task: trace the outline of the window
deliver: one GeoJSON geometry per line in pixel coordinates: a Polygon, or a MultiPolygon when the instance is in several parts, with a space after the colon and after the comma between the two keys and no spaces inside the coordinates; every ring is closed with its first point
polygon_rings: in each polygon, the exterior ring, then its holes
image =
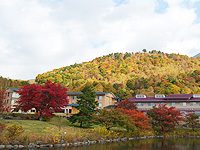
{"type": "Polygon", "coordinates": [[[9,102],[9,100],[7,100],[7,105],[9,102]]]}
{"type": "Polygon", "coordinates": [[[200,94],[193,94],[193,97],[196,98],[200,98],[200,94]]]}
{"type": "Polygon", "coordinates": [[[73,96],[73,100],[76,100],[77,98],[77,96],[73,96]]]}
{"type": "Polygon", "coordinates": [[[175,102],[171,102],[173,103],[169,103],[169,106],[175,106],[175,102]]]}
{"type": "Polygon", "coordinates": [[[136,98],[146,98],[146,95],[136,95],[136,98]]]}
{"type": "Polygon", "coordinates": [[[196,102],[190,102],[190,106],[196,106],[196,102]]]}
{"type": "Polygon", "coordinates": [[[182,102],[181,101],[180,106],[186,106],[186,102],[182,102]]]}
{"type": "Polygon", "coordinates": [[[35,110],[33,109],[31,109],[31,112],[35,112],[35,110]]]}
{"type": "Polygon", "coordinates": [[[69,114],[71,114],[72,113],[72,109],[69,109],[69,114]]]}
{"type": "Polygon", "coordinates": [[[103,98],[103,96],[98,96],[98,100],[102,100],[103,98]]]}
{"type": "Polygon", "coordinates": [[[154,103],[148,103],[148,106],[154,106],[154,103]]]}
{"type": "Polygon", "coordinates": [[[155,98],[164,98],[166,96],[163,94],[157,94],[156,93],[155,98]]]}
{"type": "Polygon", "coordinates": [[[138,103],[138,106],[143,106],[143,103],[138,103]]]}
{"type": "Polygon", "coordinates": [[[102,103],[99,103],[98,107],[102,107],[102,103]]]}

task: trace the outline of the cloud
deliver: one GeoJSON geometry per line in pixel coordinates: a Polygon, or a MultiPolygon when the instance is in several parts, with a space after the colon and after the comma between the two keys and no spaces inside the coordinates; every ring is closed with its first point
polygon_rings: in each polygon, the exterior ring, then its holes
{"type": "Polygon", "coordinates": [[[169,53],[175,52],[192,56],[199,52],[200,44],[200,25],[199,21],[200,13],[199,0],[146,0],[139,1],[135,0],[103,0],[99,1],[95,0],[37,0],[33,1],[19,0],[14,0],[10,1],[4,0],[0,0],[0,54],[0,74],[4,77],[9,77],[15,79],[30,79],[35,78],[38,74],[58,68],[76,63],[80,63],[84,61],[89,61],[97,57],[116,52],[135,52],[140,51],[144,48],[148,50],[160,50],[169,53]]]}

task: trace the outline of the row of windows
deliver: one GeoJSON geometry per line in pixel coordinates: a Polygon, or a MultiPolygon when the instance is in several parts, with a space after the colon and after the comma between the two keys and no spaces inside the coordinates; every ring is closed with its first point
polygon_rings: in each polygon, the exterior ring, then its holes
{"type": "MultiPolygon", "coordinates": [[[[98,98],[97,96],[98,100],[102,100],[103,98],[103,96],[98,96],[98,98]]],[[[77,96],[73,96],[72,100],[73,98],[73,100],[77,100],[77,96]]]]}
{"type": "MultiPolygon", "coordinates": [[[[200,107],[200,101],[199,103],[195,102],[190,102],[190,106],[195,106],[199,105],[200,107]]],[[[182,102],[181,101],[180,106],[187,106],[187,103],[186,102],[182,102]]],[[[149,103],[148,102],[148,106],[154,106],[154,105],[158,103],[149,103]]],[[[171,102],[173,103],[169,103],[169,106],[175,106],[175,102],[171,102]]],[[[142,106],[145,104],[143,103],[137,103],[138,106],[142,106]]],[[[161,105],[166,103],[159,103],[157,104],[160,104],[161,105]]]]}

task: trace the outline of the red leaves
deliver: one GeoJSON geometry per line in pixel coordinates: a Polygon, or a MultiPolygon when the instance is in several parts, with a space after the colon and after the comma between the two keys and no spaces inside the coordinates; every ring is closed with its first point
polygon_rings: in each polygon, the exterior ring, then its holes
{"type": "Polygon", "coordinates": [[[124,100],[118,103],[118,108],[122,108],[128,110],[133,110],[137,109],[137,104],[135,104],[135,102],[127,99],[125,100],[124,100]]]}
{"type": "Polygon", "coordinates": [[[162,105],[157,106],[159,107],[154,106],[153,109],[147,111],[147,113],[151,119],[151,124],[152,122],[153,127],[161,127],[161,131],[164,133],[166,129],[175,128],[175,125],[179,124],[179,122],[184,120],[183,116],[182,115],[179,110],[175,110],[175,107],[166,107],[166,104],[162,105]]]}
{"type": "Polygon", "coordinates": [[[60,84],[56,85],[57,84],[50,82],[52,81],[48,81],[44,84],[46,85],[41,85],[33,84],[29,86],[24,86],[19,92],[20,96],[21,94],[21,98],[18,102],[19,106],[22,110],[27,111],[31,109],[32,108],[34,108],[41,113],[45,117],[53,117],[53,112],[61,111],[61,107],[62,108],[68,105],[67,94],[67,88],[61,86],[60,84]]]}
{"type": "Polygon", "coordinates": [[[146,115],[142,112],[140,111],[136,111],[134,108],[133,110],[121,109],[121,112],[124,114],[128,115],[134,122],[136,126],[137,127],[143,131],[146,130],[151,129],[150,125],[149,127],[149,121],[148,123],[149,119],[148,116],[144,116],[146,115]]]}

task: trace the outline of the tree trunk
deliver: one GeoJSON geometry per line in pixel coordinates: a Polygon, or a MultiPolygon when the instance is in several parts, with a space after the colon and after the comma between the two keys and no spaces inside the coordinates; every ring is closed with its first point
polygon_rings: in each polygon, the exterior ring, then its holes
{"type": "Polygon", "coordinates": [[[82,127],[82,120],[80,123],[80,127],[82,127]]]}
{"type": "Polygon", "coordinates": [[[41,121],[43,121],[43,117],[41,112],[40,114],[39,119],[41,121]]]}

